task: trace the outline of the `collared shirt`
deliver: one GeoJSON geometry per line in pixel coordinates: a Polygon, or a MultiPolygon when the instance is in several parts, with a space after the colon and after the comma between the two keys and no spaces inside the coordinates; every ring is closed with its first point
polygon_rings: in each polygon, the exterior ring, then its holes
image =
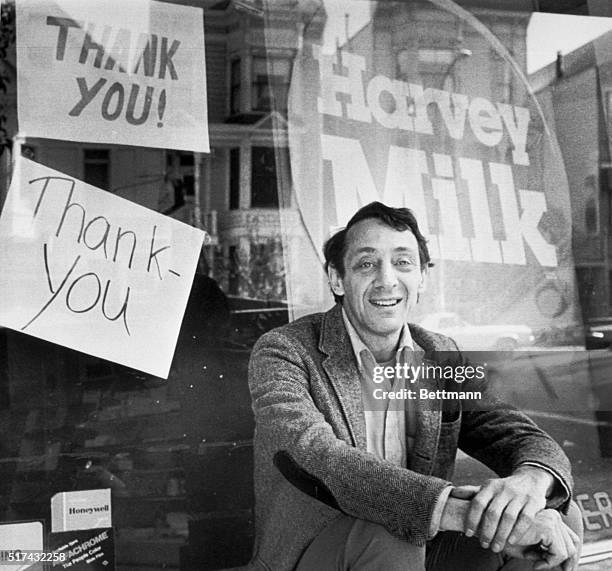
{"type": "Polygon", "coordinates": [[[375,399],[375,389],[387,391],[400,391],[405,387],[406,379],[399,374],[390,379],[384,377],[378,382],[374,382],[375,368],[392,367],[410,361],[410,354],[414,352],[414,345],[408,327],[404,326],[401,331],[398,347],[392,360],[384,363],[377,363],[372,353],[362,340],[342,308],[342,315],[361,374],[361,384],[365,421],[367,449],[378,457],[402,467],[407,467],[407,448],[411,448],[414,437],[415,417],[406,407],[411,401],[396,399],[375,399]]]}
{"type": "MultiPolygon", "coordinates": [[[[401,332],[397,350],[393,359],[388,363],[378,364],[371,352],[359,336],[343,308],[342,316],[361,374],[361,386],[365,420],[367,451],[372,453],[380,459],[384,459],[402,467],[407,468],[407,455],[412,448],[416,431],[416,420],[413,400],[407,399],[388,399],[377,401],[374,397],[373,389],[376,385],[373,380],[374,367],[408,363],[414,353],[414,343],[408,327],[404,325],[401,332]]],[[[433,538],[439,531],[442,514],[452,486],[448,485],[442,492],[433,509],[428,538],[433,538]]],[[[378,386],[384,390],[400,390],[405,388],[406,378],[396,375],[395,379],[384,379],[378,386]]]]}

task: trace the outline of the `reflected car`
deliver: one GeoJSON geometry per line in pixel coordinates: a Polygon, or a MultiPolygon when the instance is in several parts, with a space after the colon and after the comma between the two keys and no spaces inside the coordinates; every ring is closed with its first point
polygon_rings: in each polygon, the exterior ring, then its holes
{"type": "Polygon", "coordinates": [[[603,317],[593,318],[587,321],[585,325],[585,347],[587,350],[602,349],[609,349],[612,345],[612,316],[603,317]]]}
{"type": "Polygon", "coordinates": [[[512,351],[518,348],[533,345],[535,337],[531,328],[525,325],[474,325],[467,322],[454,312],[439,312],[427,316],[420,322],[421,326],[429,330],[446,335],[454,339],[461,350],[483,350],[512,351]]]}
{"type": "Polygon", "coordinates": [[[261,335],[274,328],[289,323],[289,307],[281,301],[267,302],[229,296],[231,317],[230,321],[231,339],[235,342],[246,347],[252,347],[261,335]]]}

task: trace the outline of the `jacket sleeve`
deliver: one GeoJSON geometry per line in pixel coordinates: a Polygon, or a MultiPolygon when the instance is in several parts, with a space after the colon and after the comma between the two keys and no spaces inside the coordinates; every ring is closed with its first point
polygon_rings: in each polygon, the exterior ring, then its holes
{"type": "MultiPolygon", "coordinates": [[[[533,422],[528,416],[511,406],[501,402],[493,393],[485,378],[484,382],[476,383],[476,390],[482,390],[483,398],[464,405],[458,447],[471,456],[482,462],[502,477],[508,476],[522,464],[535,465],[547,470],[556,478],[556,485],[546,507],[561,509],[565,514],[569,506],[573,484],[569,460],[559,445],[533,422]]],[[[461,390],[471,390],[474,388],[465,386],[461,390]]]]}
{"type": "Polygon", "coordinates": [[[263,461],[272,461],[285,477],[297,487],[349,515],[381,524],[391,533],[418,545],[422,545],[427,541],[433,509],[440,494],[451,483],[438,478],[417,473],[391,464],[355,447],[335,435],[334,429],[314,403],[310,390],[310,377],[307,352],[300,343],[275,330],[261,337],[254,349],[249,366],[249,382],[255,416],[257,445],[264,448],[263,461]]]}

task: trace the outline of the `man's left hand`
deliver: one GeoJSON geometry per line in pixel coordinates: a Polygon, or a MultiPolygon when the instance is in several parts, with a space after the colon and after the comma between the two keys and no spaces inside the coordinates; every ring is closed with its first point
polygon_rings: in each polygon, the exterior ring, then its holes
{"type": "Polygon", "coordinates": [[[477,535],[483,547],[500,553],[505,547],[507,542],[513,543],[519,540],[533,524],[536,516],[546,505],[546,498],[554,483],[553,475],[535,466],[520,466],[510,477],[491,479],[472,497],[466,520],[465,532],[467,536],[477,535]]]}
{"type": "Polygon", "coordinates": [[[561,566],[562,571],[575,571],[579,561],[581,540],[562,520],[558,512],[551,509],[545,509],[538,514],[534,524],[523,537],[519,539],[517,545],[509,545],[504,549],[505,554],[515,558],[528,559],[534,561],[533,569],[537,571],[543,571],[561,566]]]}

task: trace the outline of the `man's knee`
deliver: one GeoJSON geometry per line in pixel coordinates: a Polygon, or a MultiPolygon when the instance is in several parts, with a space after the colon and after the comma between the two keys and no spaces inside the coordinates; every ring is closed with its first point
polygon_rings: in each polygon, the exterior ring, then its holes
{"type": "Polygon", "coordinates": [[[334,571],[343,570],[368,571],[374,569],[383,569],[387,571],[425,571],[425,547],[415,546],[392,535],[382,526],[368,521],[347,517],[341,517],[334,521],[315,538],[302,557],[298,566],[298,571],[334,571]]]}
{"type": "Polygon", "coordinates": [[[398,538],[389,533],[383,526],[363,520],[356,520],[348,536],[345,548],[345,564],[347,569],[363,570],[380,569],[391,571],[424,571],[425,565],[425,546],[420,547],[398,538]]]}

